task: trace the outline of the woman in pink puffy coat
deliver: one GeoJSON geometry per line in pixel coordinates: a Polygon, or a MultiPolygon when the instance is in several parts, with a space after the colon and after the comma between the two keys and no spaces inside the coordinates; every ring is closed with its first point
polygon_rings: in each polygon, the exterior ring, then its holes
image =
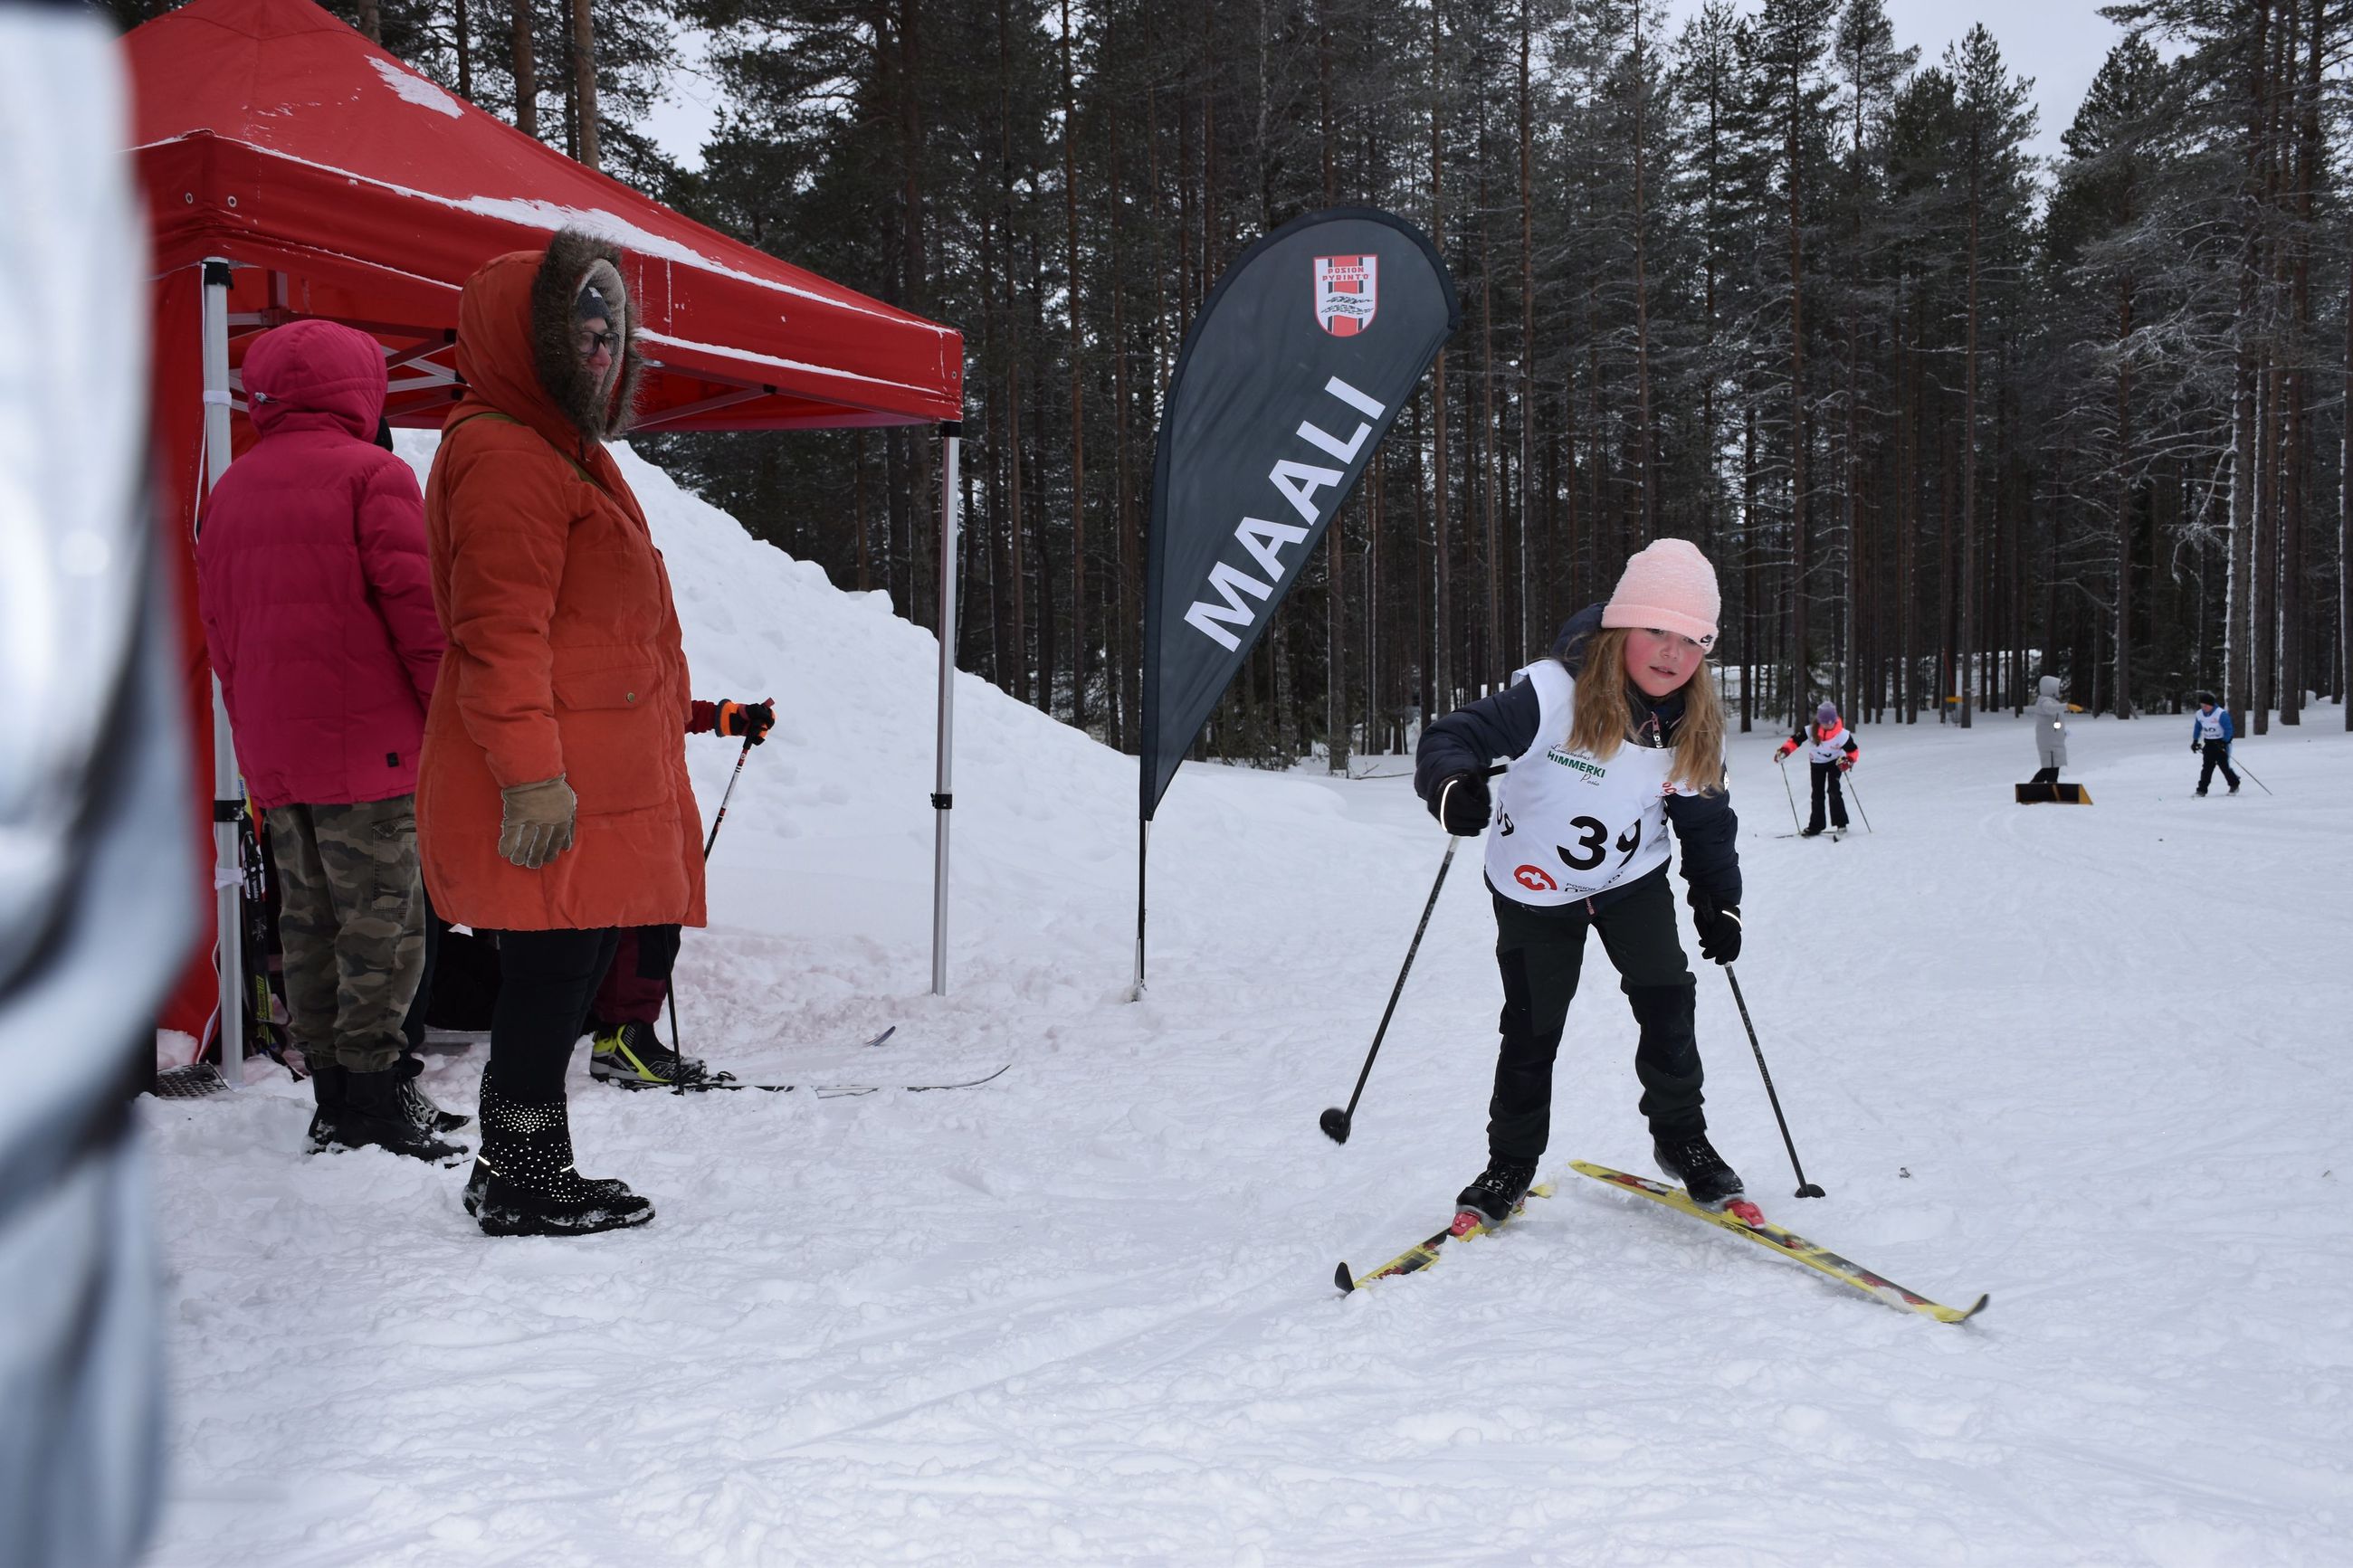
{"type": "Polygon", "coordinates": [[[445,647],[430,595],[421,492],[407,465],[373,443],[387,392],[382,352],[374,338],[332,322],[304,320],[267,332],[251,346],[242,370],[259,439],[226,473],[203,507],[196,553],[207,650],[221,684],[246,787],[264,813],[281,891],[280,934],[292,1030],[311,1067],[320,1110],[311,1132],[318,1146],[364,1144],[444,1163],[462,1153],[418,1125],[405,1094],[404,1024],[425,964],[425,908],[416,837],[414,799],[424,720],[445,647]]]}

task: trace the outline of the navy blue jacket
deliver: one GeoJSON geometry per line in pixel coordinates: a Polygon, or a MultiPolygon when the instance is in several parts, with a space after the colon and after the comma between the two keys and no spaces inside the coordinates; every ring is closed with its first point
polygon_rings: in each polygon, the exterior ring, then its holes
{"type": "MultiPolygon", "coordinates": [[[[1523,681],[1467,705],[1433,722],[1422,734],[1416,754],[1415,788],[1435,816],[1443,782],[1461,773],[1482,773],[1495,758],[1514,759],[1525,753],[1537,739],[1542,703],[1532,683],[1523,681]]],[[[1692,889],[1728,905],[1739,904],[1742,886],[1736,845],[1737,820],[1726,791],[1697,795],[1670,795],[1664,807],[1680,843],[1682,872],[1692,889]]],[[[1600,626],[1601,605],[1590,605],[1563,626],[1550,652],[1576,677],[1580,673],[1586,642],[1600,626]]],[[[1683,713],[1684,699],[1680,690],[1662,700],[1644,700],[1662,736],[1670,743],[1683,713]]],[[[1614,901],[1638,884],[1630,884],[1596,895],[1589,902],[1595,907],[1614,901]]],[[[1563,912],[1582,910],[1578,904],[1563,912]]]]}

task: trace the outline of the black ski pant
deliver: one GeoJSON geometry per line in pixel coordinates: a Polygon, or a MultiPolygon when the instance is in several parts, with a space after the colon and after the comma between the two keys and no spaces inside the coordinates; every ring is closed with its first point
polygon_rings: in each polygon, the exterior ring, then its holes
{"type": "Polygon", "coordinates": [[[2197,790],[2200,795],[2207,794],[2214,773],[2219,768],[2233,792],[2239,787],[2241,780],[2229,764],[2230,742],[2211,739],[2203,742],[2200,773],[2197,790]]]}
{"type": "Polygon", "coordinates": [[[1502,1040],[1490,1109],[1489,1148],[1492,1158],[1536,1161],[1547,1147],[1554,1068],[1570,1004],[1577,990],[1588,930],[1597,929],[1641,1030],[1634,1066],[1643,1090],[1639,1107],[1658,1139],[1689,1136],[1704,1131],[1703,1069],[1694,1032],[1695,984],[1679,940],[1667,869],[1663,866],[1595,910],[1585,905],[1539,910],[1496,893],[1497,955],[1505,996],[1500,1021],[1502,1040]]]}
{"type": "Polygon", "coordinates": [[[1819,833],[1824,829],[1825,799],[1826,792],[1830,826],[1843,830],[1849,826],[1849,822],[1840,778],[1841,771],[1835,763],[1810,763],[1811,772],[1811,806],[1809,832],[1819,833]]]}
{"type": "Polygon", "coordinates": [[[612,963],[620,935],[617,927],[591,930],[511,931],[500,934],[501,984],[492,1016],[491,1047],[488,1071],[501,1094],[516,1102],[533,1104],[562,1099],[571,1051],[586,1026],[592,997],[612,963]]]}

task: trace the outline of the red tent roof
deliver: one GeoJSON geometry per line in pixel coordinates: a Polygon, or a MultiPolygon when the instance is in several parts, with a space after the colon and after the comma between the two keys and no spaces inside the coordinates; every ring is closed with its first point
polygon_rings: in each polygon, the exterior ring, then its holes
{"type": "Polygon", "coordinates": [[[232,307],[248,331],[296,315],[325,315],[372,329],[394,352],[394,423],[432,426],[455,395],[447,351],[463,279],[493,254],[542,246],[556,227],[587,228],[623,247],[651,359],[639,428],[758,428],[899,424],[960,417],[961,334],[839,286],[719,234],[559,153],[426,79],[308,0],[198,0],[136,28],[126,39],[136,91],[134,146],[160,273],[218,256],[239,265],[232,307]]]}

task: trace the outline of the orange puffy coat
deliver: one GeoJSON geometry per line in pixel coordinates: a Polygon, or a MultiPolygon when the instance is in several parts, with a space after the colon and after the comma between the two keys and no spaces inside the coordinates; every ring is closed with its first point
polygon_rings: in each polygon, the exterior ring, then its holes
{"type": "Polygon", "coordinates": [[[601,404],[584,407],[570,343],[572,301],[591,264],[619,253],[586,237],[565,233],[543,255],[522,251],[493,258],[468,279],[461,300],[455,359],[469,392],[448,418],[425,494],[434,602],[449,643],[427,716],[417,795],[417,842],[436,912],[451,921],[493,931],[705,923],[700,818],[683,758],[691,698],[670,583],[642,512],[601,440],[625,423],[635,351],[624,334],[623,377],[601,404]],[[498,855],[503,788],[561,775],[578,797],[575,845],[537,870],[519,868],[498,855]]]}

